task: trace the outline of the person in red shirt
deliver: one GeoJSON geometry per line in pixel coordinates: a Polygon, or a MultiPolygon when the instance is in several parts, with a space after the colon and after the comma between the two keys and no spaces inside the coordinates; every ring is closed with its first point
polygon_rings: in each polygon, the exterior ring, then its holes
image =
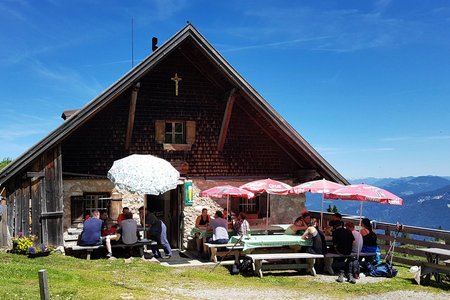
{"type": "Polygon", "coordinates": [[[129,208],[128,207],[124,207],[121,214],[119,214],[117,221],[118,224],[122,224],[120,223],[125,219],[125,215],[129,212],[130,212],[129,208]]]}

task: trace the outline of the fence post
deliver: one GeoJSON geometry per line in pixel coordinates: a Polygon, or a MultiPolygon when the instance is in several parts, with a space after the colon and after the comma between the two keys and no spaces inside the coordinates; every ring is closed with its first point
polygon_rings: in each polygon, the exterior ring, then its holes
{"type": "Polygon", "coordinates": [[[47,277],[47,273],[45,269],[41,270],[39,270],[39,277],[40,295],[40,299],[43,300],[49,300],[48,282],[47,277]]]}

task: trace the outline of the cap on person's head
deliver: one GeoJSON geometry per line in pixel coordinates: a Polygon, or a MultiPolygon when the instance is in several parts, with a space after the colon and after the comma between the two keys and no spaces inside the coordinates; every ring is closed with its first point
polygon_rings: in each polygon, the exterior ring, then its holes
{"type": "Polygon", "coordinates": [[[334,216],[338,218],[339,219],[343,218],[341,217],[343,216],[339,213],[334,213],[334,216]]]}

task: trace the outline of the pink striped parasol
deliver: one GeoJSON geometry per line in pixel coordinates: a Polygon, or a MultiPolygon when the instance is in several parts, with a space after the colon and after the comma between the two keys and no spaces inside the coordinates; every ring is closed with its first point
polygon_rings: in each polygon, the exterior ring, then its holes
{"type": "Polygon", "coordinates": [[[221,186],[217,186],[203,191],[201,191],[199,195],[202,197],[209,197],[215,199],[220,199],[224,197],[225,195],[227,198],[227,212],[229,209],[229,199],[230,197],[235,198],[248,198],[246,199],[252,198],[255,196],[253,192],[237,187],[229,185],[225,185],[221,186]]]}
{"type": "Polygon", "coordinates": [[[373,202],[385,204],[396,205],[403,205],[403,199],[386,190],[382,189],[378,187],[365,184],[354,184],[356,185],[351,185],[338,189],[331,193],[326,193],[324,196],[325,199],[353,200],[361,201],[360,216],[360,224],[361,226],[362,214],[362,209],[363,201],[373,202]]]}
{"type": "Polygon", "coordinates": [[[318,193],[322,194],[322,202],[321,219],[320,223],[323,227],[323,222],[324,198],[323,194],[332,192],[336,190],[346,186],[324,179],[316,180],[303,183],[292,188],[289,193],[294,194],[299,194],[309,192],[314,193],[318,193]]]}
{"type": "Polygon", "coordinates": [[[292,188],[291,186],[282,182],[278,181],[268,178],[269,179],[258,180],[247,183],[239,187],[248,190],[255,193],[264,193],[264,192],[268,193],[267,201],[266,224],[266,232],[268,229],[268,222],[270,198],[270,194],[287,195],[292,188]]]}
{"type": "Polygon", "coordinates": [[[341,188],[329,193],[325,193],[325,198],[328,199],[353,200],[374,202],[395,205],[403,205],[403,200],[399,197],[388,191],[377,187],[365,184],[358,184],[354,185],[351,185],[341,188]]]}

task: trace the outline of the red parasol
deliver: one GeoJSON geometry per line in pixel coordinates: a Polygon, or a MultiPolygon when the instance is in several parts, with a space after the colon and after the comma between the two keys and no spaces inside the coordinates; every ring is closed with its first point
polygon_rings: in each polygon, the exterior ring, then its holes
{"type": "Polygon", "coordinates": [[[323,194],[332,192],[340,188],[342,188],[346,186],[324,179],[320,179],[322,180],[316,180],[303,183],[294,187],[290,190],[290,193],[295,194],[299,194],[308,192],[315,193],[321,193],[322,195],[322,200],[321,221],[320,223],[322,227],[323,225],[323,214],[324,206],[323,208],[324,203],[324,199],[323,194]]]}
{"type": "Polygon", "coordinates": [[[264,192],[268,193],[267,202],[266,227],[266,230],[268,230],[268,218],[269,212],[270,194],[287,195],[292,188],[291,186],[282,182],[278,181],[269,178],[267,179],[259,180],[250,182],[245,184],[239,187],[248,190],[255,193],[264,193],[264,192]]]}
{"type": "Polygon", "coordinates": [[[216,199],[220,199],[224,197],[225,195],[227,198],[227,210],[228,212],[228,207],[229,197],[240,198],[252,198],[254,197],[254,193],[245,189],[229,185],[225,185],[223,186],[217,186],[200,192],[200,196],[203,197],[208,197],[216,199]]]}

